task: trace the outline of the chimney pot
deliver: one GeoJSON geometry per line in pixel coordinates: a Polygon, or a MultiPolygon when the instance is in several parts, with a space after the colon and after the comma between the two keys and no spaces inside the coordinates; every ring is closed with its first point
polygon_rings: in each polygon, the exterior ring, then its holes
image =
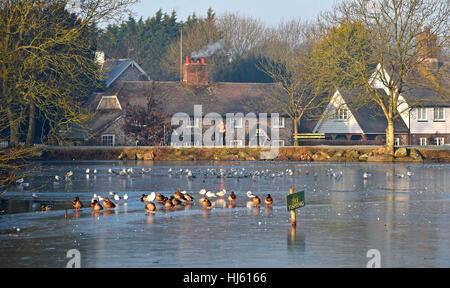
{"type": "Polygon", "coordinates": [[[205,62],[205,58],[203,57],[201,57],[201,64],[207,64],[205,62]]]}
{"type": "Polygon", "coordinates": [[[186,56],[186,64],[190,63],[189,62],[189,56],[186,56]]]}

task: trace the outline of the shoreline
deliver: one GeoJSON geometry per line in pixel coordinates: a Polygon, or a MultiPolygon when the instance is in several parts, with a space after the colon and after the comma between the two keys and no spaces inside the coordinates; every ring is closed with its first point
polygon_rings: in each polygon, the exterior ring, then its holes
{"type": "Polygon", "coordinates": [[[218,161],[285,161],[308,162],[409,162],[418,163],[425,162],[450,163],[450,149],[427,147],[422,148],[416,147],[400,147],[396,149],[394,157],[385,154],[383,146],[303,146],[279,147],[278,156],[270,160],[261,159],[261,153],[271,150],[267,148],[211,148],[201,147],[183,148],[161,147],[112,147],[66,146],[62,147],[56,146],[40,146],[38,156],[33,160],[147,160],[151,161],[155,160],[168,161],[166,160],[185,161],[209,160],[218,161]]]}

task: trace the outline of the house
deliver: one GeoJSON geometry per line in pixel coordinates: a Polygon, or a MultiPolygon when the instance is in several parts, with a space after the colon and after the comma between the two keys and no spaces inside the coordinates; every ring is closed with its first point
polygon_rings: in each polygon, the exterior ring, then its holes
{"type": "MultiPolygon", "coordinates": [[[[430,30],[426,26],[424,31],[417,36],[417,40],[419,49],[418,54],[420,64],[409,75],[399,96],[397,109],[400,117],[394,119],[395,145],[443,145],[450,142],[450,98],[448,94],[449,88],[450,64],[446,62],[439,61],[436,46],[437,38],[430,34],[430,30]]],[[[374,103],[364,103],[364,99],[370,99],[364,96],[364,89],[337,89],[321,118],[313,130],[314,133],[325,133],[328,141],[322,142],[329,144],[384,144],[387,122],[379,106],[374,103]]],[[[386,96],[389,91],[384,85],[380,77],[384,74],[384,78],[388,80],[393,71],[386,69],[379,64],[371,79],[370,85],[377,90],[378,94],[386,96]]]]}
{"type": "MultiPolygon", "coordinates": [[[[228,82],[212,83],[208,81],[208,66],[204,58],[193,60],[186,56],[186,62],[183,66],[183,81],[130,81],[124,80],[104,92],[93,95],[88,104],[90,108],[94,113],[94,119],[89,123],[91,137],[84,139],[84,144],[93,145],[137,145],[135,141],[126,135],[124,129],[127,105],[135,105],[146,108],[148,92],[161,101],[161,112],[171,117],[178,113],[184,113],[189,116],[190,128],[195,129],[198,125],[194,111],[195,105],[201,105],[203,117],[210,113],[215,113],[225,119],[228,113],[242,113],[243,117],[251,113],[269,113],[266,126],[259,122],[256,133],[260,143],[270,143],[270,132],[272,128],[278,128],[279,134],[278,145],[292,145],[292,121],[288,121],[286,115],[281,115],[278,119],[270,117],[270,113],[281,112],[272,106],[268,105],[264,102],[270,95],[285,93],[277,83],[232,83],[228,82]]],[[[251,127],[248,121],[244,118],[228,124],[226,133],[245,126],[246,136],[244,142],[237,140],[227,144],[239,146],[245,146],[249,144],[249,135],[251,127]]],[[[208,124],[203,126],[203,131],[209,128],[208,124]]],[[[199,144],[193,140],[191,145],[195,146],[199,144]]]]}
{"type": "Polygon", "coordinates": [[[118,83],[125,81],[148,81],[151,79],[144,70],[132,59],[105,59],[104,52],[96,52],[96,62],[100,65],[103,76],[105,89],[109,89],[114,87],[118,83]]]}
{"type": "MultiPolygon", "coordinates": [[[[360,100],[368,97],[364,97],[366,92],[364,88],[348,89],[340,88],[334,93],[322,116],[312,131],[314,133],[325,133],[327,142],[332,141],[328,144],[356,145],[363,144],[371,145],[369,144],[377,145],[385,143],[385,130],[387,126],[387,121],[379,106],[373,102],[366,103],[360,100]]],[[[401,117],[395,119],[394,125],[396,133],[395,136],[397,145],[406,145],[408,140],[408,128],[401,117]]],[[[378,93],[386,95],[385,89],[377,89],[378,93]]]]}

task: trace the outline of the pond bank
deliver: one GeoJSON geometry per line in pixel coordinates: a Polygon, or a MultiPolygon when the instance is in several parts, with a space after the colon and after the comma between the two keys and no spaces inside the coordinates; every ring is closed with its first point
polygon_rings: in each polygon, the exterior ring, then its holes
{"type": "MultiPolygon", "coordinates": [[[[244,161],[256,161],[263,160],[262,153],[271,150],[266,148],[180,148],[158,147],[56,147],[41,147],[39,160],[191,160],[244,161]]],[[[309,147],[304,146],[300,147],[280,147],[277,157],[272,161],[307,161],[350,162],[433,162],[450,163],[450,150],[444,149],[416,148],[397,148],[394,157],[384,154],[384,147],[353,146],[345,147],[319,146],[309,147]]]]}

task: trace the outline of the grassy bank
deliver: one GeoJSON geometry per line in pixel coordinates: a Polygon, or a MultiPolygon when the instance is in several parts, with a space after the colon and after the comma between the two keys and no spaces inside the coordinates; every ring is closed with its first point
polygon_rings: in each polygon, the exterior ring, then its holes
{"type": "MultiPolygon", "coordinates": [[[[39,159],[42,160],[221,160],[244,161],[256,161],[261,160],[261,153],[270,149],[262,148],[180,148],[180,149],[160,147],[42,147],[39,159]]],[[[281,147],[277,156],[273,161],[317,161],[340,162],[421,162],[426,161],[450,163],[450,150],[415,149],[411,148],[398,148],[394,157],[389,156],[384,154],[384,148],[366,147],[341,147],[337,148],[329,147],[281,147]]]]}

